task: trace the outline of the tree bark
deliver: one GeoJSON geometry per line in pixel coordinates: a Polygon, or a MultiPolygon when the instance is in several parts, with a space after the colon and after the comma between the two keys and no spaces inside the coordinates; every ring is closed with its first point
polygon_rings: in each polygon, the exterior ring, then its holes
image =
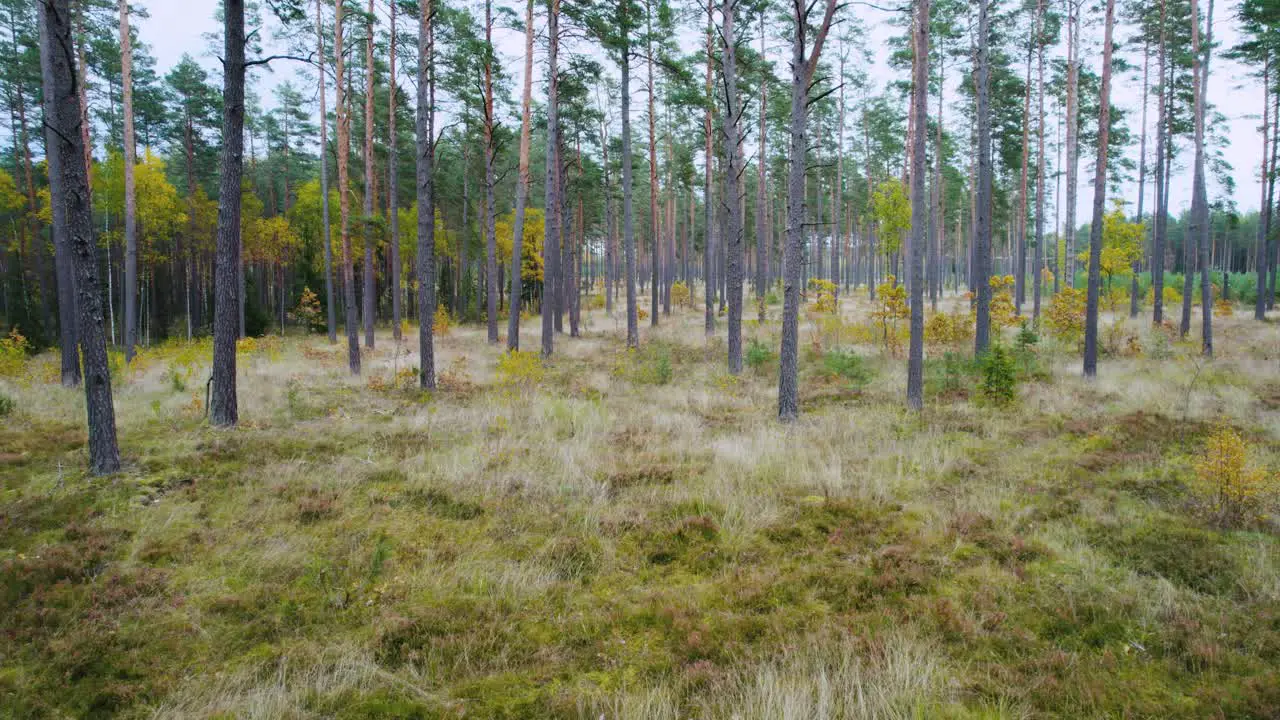
{"type": "Polygon", "coordinates": [[[1271,211],[1267,196],[1267,183],[1269,152],[1270,126],[1271,121],[1269,100],[1271,56],[1268,50],[1264,61],[1263,80],[1263,98],[1264,112],[1261,130],[1262,138],[1262,150],[1260,167],[1261,191],[1259,225],[1257,235],[1255,255],[1256,279],[1255,320],[1265,320],[1266,312],[1266,293],[1265,288],[1268,281],[1269,271],[1268,265],[1271,255],[1269,251],[1269,237],[1266,231],[1271,211]]]}
{"type": "Polygon", "coordinates": [[[319,73],[320,150],[321,204],[324,247],[324,256],[327,328],[329,344],[336,344],[336,308],[337,302],[333,286],[332,251],[329,204],[328,155],[325,68],[325,62],[322,7],[322,0],[316,0],[316,27],[318,60],[320,67],[319,73]]]}
{"type": "Polygon", "coordinates": [[[225,27],[223,111],[223,145],[221,163],[220,195],[215,262],[214,345],[209,414],[213,426],[228,427],[238,423],[238,404],[236,382],[236,341],[239,334],[239,309],[242,298],[241,281],[241,181],[243,172],[245,56],[244,0],[227,0],[224,5],[225,27]]]}
{"type": "MultiPolygon", "coordinates": [[[[713,173],[713,157],[712,120],[714,104],[712,90],[713,65],[715,61],[712,42],[713,24],[711,5],[708,5],[705,38],[706,72],[705,76],[704,149],[705,166],[704,173],[704,241],[703,264],[704,298],[704,335],[711,338],[715,331],[714,282],[713,260],[715,256],[714,247],[714,232],[712,203],[713,173]]],[[[624,134],[624,143],[628,142],[624,134]]],[[[624,163],[628,161],[625,155],[624,163]]],[[[624,194],[628,191],[624,187],[624,194]]]]}
{"type": "Polygon", "coordinates": [[[488,342],[495,344],[499,342],[497,319],[498,282],[497,277],[496,215],[494,191],[495,178],[494,171],[496,152],[495,124],[492,75],[493,75],[494,48],[492,38],[492,0],[485,0],[485,36],[486,40],[485,75],[485,161],[486,209],[485,216],[486,248],[486,268],[487,322],[488,342]]]}
{"type": "Polygon", "coordinates": [[[434,319],[436,307],[436,275],[435,258],[433,173],[434,153],[434,17],[435,9],[433,0],[424,0],[420,5],[418,51],[416,128],[416,191],[419,209],[416,269],[418,284],[417,304],[419,320],[419,384],[423,390],[432,390],[437,386],[434,368],[434,319]]]}
{"type": "Polygon", "coordinates": [[[1115,0],[1107,0],[1105,22],[1102,72],[1099,99],[1100,108],[1099,113],[1098,147],[1094,183],[1094,193],[1090,233],[1090,242],[1086,307],[1085,342],[1083,368],[1085,377],[1094,377],[1097,373],[1099,306],[1101,279],[1100,271],[1105,204],[1107,163],[1110,119],[1110,91],[1112,71],[1113,39],[1115,0]]]}
{"type": "MultiPolygon", "coordinates": [[[[1139,163],[1137,218],[1137,223],[1143,223],[1146,169],[1147,115],[1148,101],[1150,52],[1149,43],[1144,43],[1141,125],[1139,151],[1140,156],[1139,163]]],[[[1132,275],[1130,291],[1130,318],[1136,318],[1139,311],[1139,297],[1140,289],[1139,276],[1141,268],[1141,260],[1134,260],[1132,267],[1132,275]]]]}
{"type": "MultiPolygon", "coordinates": [[[[760,84],[759,151],[757,161],[758,170],[756,206],[755,211],[757,259],[756,268],[756,298],[759,322],[762,326],[766,319],[767,272],[770,249],[767,215],[768,199],[766,162],[767,164],[767,78],[762,77],[760,84]]],[[[764,19],[763,13],[760,18],[760,29],[761,57],[765,57],[765,42],[764,19]]]]}
{"type": "Polygon", "coordinates": [[[374,180],[373,133],[375,121],[374,112],[374,43],[373,34],[374,0],[369,0],[366,18],[365,65],[366,94],[364,112],[364,189],[363,220],[364,258],[362,292],[365,345],[369,348],[375,348],[374,328],[377,304],[376,279],[374,260],[377,241],[373,225],[374,203],[374,180]]]}
{"type": "Polygon", "coordinates": [[[976,289],[975,355],[982,356],[990,345],[991,262],[992,214],[992,171],[990,84],[990,0],[979,0],[979,22],[975,80],[976,86],[976,112],[978,151],[977,156],[977,182],[973,271],[971,283],[976,289]]]}
{"type": "Polygon", "coordinates": [[[64,237],[75,269],[77,333],[83,355],[90,472],[98,476],[119,471],[120,464],[98,277],[97,248],[92,229],[91,195],[87,170],[82,161],[84,152],[77,101],[79,81],[72,51],[70,7],[68,0],[41,0],[38,9],[42,77],[45,90],[44,101],[46,146],[50,154],[50,170],[59,177],[51,186],[51,204],[62,208],[52,217],[63,226],[54,228],[54,237],[64,237]]]}
{"type": "Polygon", "coordinates": [[[930,20],[929,15],[929,0],[916,0],[913,34],[913,65],[912,112],[915,118],[916,132],[912,135],[911,158],[911,204],[912,240],[909,260],[910,294],[911,298],[909,355],[907,379],[907,404],[910,409],[918,411],[923,408],[924,293],[923,262],[929,213],[925,179],[928,89],[929,79],[928,61],[930,20]]]}
{"type": "Polygon", "coordinates": [[[1041,312],[1044,254],[1043,249],[1044,233],[1045,193],[1045,172],[1046,168],[1045,145],[1045,84],[1044,80],[1045,62],[1045,44],[1042,36],[1044,20],[1045,0],[1037,0],[1037,26],[1038,64],[1037,73],[1038,95],[1037,167],[1034,241],[1033,278],[1033,320],[1038,324],[1041,312]]]}
{"type": "Polygon", "coordinates": [[[1205,128],[1206,100],[1212,42],[1213,0],[1209,0],[1208,12],[1206,18],[1206,38],[1202,47],[1200,39],[1198,0],[1191,0],[1192,43],[1193,61],[1193,91],[1195,99],[1194,123],[1195,145],[1192,215],[1189,233],[1197,238],[1200,273],[1200,282],[1202,321],[1202,354],[1210,359],[1213,355],[1212,311],[1213,305],[1211,277],[1210,234],[1210,222],[1205,173],[1205,128]]]}
{"type": "Polygon", "coordinates": [[[727,215],[727,232],[725,238],[727,258],[728,332],[728,372],[733,376],[742,372],[742,341],[741,332],[743,308],[743,219],[740,184],[744,170],[741,150],[740,127],[742,111],[737,86],[735,12],[735,0],[723,0],[721,4],[721,26],[722,60],[726,115],[723,123],[724,149],[726,169],[725,183],[726,193],[722,199],[727,215]]]}
{"type": "Polygon", "coordinates": [[[652,10],[650,1],[646,1],[646,29],[648,84],[649,173],[650,201],[649,245],[651,257],[651,288],[651,304],[650,325],[656,328],[659,324],[660,274],[662,262],[660,249],[661,239],[658,224],[658,183],[657,179],[655,85],[653,67],[652,24],[652,10]]]}
{"type": "Polygon", "coordinates": [[[389,2],[390,10],[390,26],[388,104],[388,208],[390,231],[389,256],[390,255],[393,338],[397,349],[402,339],[401,265],[399,241],[399,172],[396,112],[397,81],[396,70],[397,36],[396,1],[389,2]]]}
{"type": "Polygon", "coordinates": [[[1066,203],[1064,228],[1066,279],[1066,287],[1074,287],[1074,268],[1078,174],[1079,86],[1079,0],[1067,0],[1068,14],[1067,104],[1066,153],[1066,203]]]}
{"type": "Polygon", "coordinates": [[[524,80],[522,98],[522,120],[519,151],[519,171],[514,212],[509,311],[507,347],[509,351],[519,350],[520,316],[522,293],[523,234],[530,181],[531,107],[534,32],[534,0],[527,0],[526,12],[524,80]]]}
{"type": "Polygon", "coordinates": [[[547,358],[552,355],[554,348],[554,324],[558,311],[556,299],[558,295],[560,244],[560,221],[558,217],[561,207],[558,176],[560,170],[558,112],[558,70],[557,66],[558,42],[559,0],[548,0],[548,57],[547,74],[548,78],[546,164],[544,242],[543,252],[544,274],[542,309],[542,357],[547,358]]]}
{"type": "Polygon", "coordinates": [[[802,0],[791,0],[793,22],[791,68],[790,136],[787,205],[787,231],[784,267],[784,301],[779,374],[778,415],[781,422],[793,422],[799,415],[798,378],[798,332],[805,214],[805,182],[807,137],[808,91],[837,7],[837,0],[827,0],[823,21],[815,33],[812,49],[806,54],[807,39],[809,34],[809,9],[813,6],[802,0]]]}
{"type": "Polygon", "coordinates": [[[1160,76],[1156,136],[1155,216],[1153,226],[1153,248],[1151,262],[1153,301],[1153,325],[1161,325],[1163,321],[1164,297],[1165,240],[1167,224],[1166,188],[1168,183],[1168,166],[1166,145],[1169,141],[1168,134],[1168,113],[1166,70],[1167,54],[1167,0],[1161,0],[1160,11],[1160,37],[1158,53],[1158,71],[1160,76]]]}
{"type": "Polygon", "coordinates": [[[349,171],[350,137],[350,110],[346,101],[344,46],[343,42],[344,0],[339,0],[335,5],[335,42],[334,46],[336,79],[337,144],[338,184],[342,254],[345,315],[345,323],[348,342],[348,363],[351,374],[358,375],[361,369],[355,284],[350,232],[349,171]]]}
{"type": "Polygon", "coordinates": [[[132,77],[132,53],[128,14],[128,0],[119,0],[119,27],[123,108],[123,145],[125,259],[125,301],[124,306],[125,320],[125,360],[130,363],[135,355],[138,339],[138,280],[137,213],[134,168],[136,161],[134,132],[132,77]]]}

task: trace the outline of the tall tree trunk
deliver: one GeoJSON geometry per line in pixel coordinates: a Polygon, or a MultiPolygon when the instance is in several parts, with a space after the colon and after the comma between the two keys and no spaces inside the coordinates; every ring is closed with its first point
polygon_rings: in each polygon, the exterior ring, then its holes
{"type": "MultiPolygon", "coordinates": [[[[714,285],[713,257],[715,258],[712,192],[713,184],[713,160],[712,117],[714,104],[712,90],[713,65],[715,61],[712,42],[713,32],[712,6],[707,4],[707,23],[705,33],[705,53],[706,57],[704,131],[705,146],[704,151],[705,164],[704,171],[704,234],[703,270],[704,292],[704,334],[710,338],[715,332],[714,285]]],[[[624,163],[628,161],[628,157],[624,155],[624,163]]],[[[624,134],[624,143],[628,142],[624,134]]],[[[628,191],[624,187],[624,194],[628,191]]]]}
{"type": "MultiPolygon", "coordinates": [[[[757,161],[758,170],[756,208],[756,235],[757,257],[755,289],[759,323],[763,325],[766,319],[766,294],[768,259],[770,250],[768,237],[769,233],[767,218],[768,197],[766,164],[767,160],[767,78],[762,78],[760,86],[759,137],[759,151],[757,161]]],[[[764,14],[760,18],[760,31],[761,57],[765,57],[765,43],[764,14]]]]}
{"type": "Polygon", "coordinates": [[[1038,46],[1038,64],[1037,73],[1038,95],[1037,166],[1034,240],[1033,279],[1033,320],[1038,323],[1041,309],[1044,255],[1043,251],[1045,200],[1045,171],[1046,167],[1045,148],[1045,45],[1043,35],[1045,0],[1037,0],[1037,24],[1036,42],[1038,46]]]}
{"type": "Polygon", "coordinates": [[[1097,158],[1095,168],[1093,208],[1091,221],[1086,310],[1085,343],[1083,369],[1085,377],[1095,377],[1097,372],[1099,306],[1101,279],[1101,269],[1102,239],[1104,220],[1110,116],[1110,93],[1112,74],[1113,37],[1115,6],[1115,0],[1107,0],[1105,22],[1102,71],[1099,98],[1099,121],[1097,158]]]}
{"type": "Polygon", "coordinates": [[[1267,187],[1270,129],[1271,121],[1269,96],[1271,68],[1271,55],[1269,49],[1264,60],[1263,81],[1263,100],[1264,112],[1261,130],[1262,140],[1262,151],[1260,167],[1260,185],[1261,189],[1260,214],[1255,253],[1256,279],[1255,319],[1260,321],[1265,319],[1266,311],[1266,288],[1269,272],[1268,264],[1271,256],[1269,249],[1269,237],[1266,230],[1271,210],[1267,196],[1267,187]]]}
{"type": "Polygon", "coordinates": [[[534,0],[527,0],[526,17],[524,81],[522,97],[522,119],[519,152],[519,172],[514,213],[510,290],[510,300],[507,347],[509,351],[519,351],[520,317],[522,294],[523,233],[530,182],[531,104],[533,59],[533,48],[535,32],[533,24],[534,0]]]}
{"type": "Polygon", "coordinates": [[[322,221],[324,244],[324,259],[328,338],[330,344],[336,344],[336,312],[337,300],[334,294],[329,204],[328,155],[326,99],[325,77],[326,79],[322,9],[322,0],[316,0],[316,26],[318,61],[320,65],[319,80],[320,138],[320,164],[322,221]]]}
{"type": "Polygon", "coordinates": [[[1079,86],[1079,24],[1080,0],[1067,0],[1068,12],[1067,108],[1066,149],[1066,201],[1064,235],[1066,255],[1063,259],[1066,265],[1067,287],[1075,287],[1074,268],[1078,174],[1079,86]]]}
{"type": "MultiPolygon", "coordinates": [[[[1148,102],[1150,51],[1150,44],[1146,41],[1144,48],[1141,125],[1139,149],[1140,153],[1138,186],[1137,223],[1143,223],[1146,173],[1147,115],[1148,102]]],[[[1132,275],[1130,291],[1130,318],[1136,318],[1139,311],[1139,297],[1140,289],[1139,276],[1141,268],[1141,260],[1135,259],[1132,266],[1132,275]]]]}
{"type": "Polygon", "coordinates": [[[651,256],[651,306],[650,323],[653,328],[659,325],[659,282],[662,260],[660,250],[661,239],[658,224],[658,183],[657,179],[655,85],[653,67],[652,24],[652,0],[646,0],[646,40],[647,46],[648,92],[649,163],[650,207],[649,240],[651,256]]]}
{"type": "Polygon", "coordinates": [[[236,341],[238,334],[238,315],[241,296],[240,275],[242,271],[240,226],[241,218],[241,181],[243,172],[245,57],[244,0],[227,0],[224,5],[225,28],[222,155],[215,267],[214,346],[209,415],[214,426],[234,426],[238,421],[238,404],[236,384],[236,341]]]}
{"type": "Polygon", "coordinates": [[[971,284],[975,286],[977,299],[976,310],[975,355],[983,355],[990,345],[991,262],[992,218],[992,168],[990,84],[990,0],[979,0],[978,44],[976,58],[976,113],[978,149],[977,158],[977,183],[973,270],[971,284]]]}
{"type": "Polygon", "coordinates": [[[390,4],[390,27],[388,105],[388,210],[390,230],[389,252],[391,269],[391,282],[393,337],[397,349],[402,339],[401,263],[399,241],[399,177],[398,144],[396,115],[397,77],[397,22],[396,15],[397,3],[393,0],[390,4]]]}
{"type": "MultiPolygon", "coordinates": [[[[102,310],[102,299],[99,293],[97,249],[92,227],[91,196],[87,171],[82,161],[84,150],[76,97],[78,84],[76,65],[71,53],[71,20],[68,0],[41,0],[38,10],[42,77],[44,86],[45,138],[49,153],[50,173],[58,178],[51,184],[51,204],[62,208],[52,217],[63,226],[54,228],[54,236],[65,238],[75,269],[77,332],[83,354],[90,470],[95,476],[118,472],[120,464],[102,310]]],[[[228,18],[238,6],[238,0],[228,0],[228,18]]]]}
{"type": "Polygon", "coordinates": [[[366,18],[365,65],[366,94],[364,112],[364,189],[363,220],[364,258],[362,293],[365,339],[366,347],[375,348],[374,326],[377,306],[376,279],[374,260],[377,241],[373,225],[374,203],[374,160],[373,156],[374,102],[375,95],[373,50],[374,44],[373,32],[374,0],[369,0],[366,18]]]}
{"type": "Polygon", "coordinates": [[[335,42],[334,46],[336,87],[338,190],[339,200],[346,332],[348,341],[348,363],[351,374],[358,375],[361,369],[354,273],[350,232],[349,171],[350,137],[350,109],[346,100],[344,45],[344,0],[335,3],[335,42]]]}
{"type": "Polygon", "coordinates": [[[127,0],[119,0],[119,22],[123,108],[123,150],[125,246],[125,301],[124,306],[125,320],[125,362],[132,362],[138,340],[138,280],[137,213],[134,168],[136,164],[134,134],[132,78],[132,54],[127,0]]]}
{"type": "Polygon", "coordinates": [[[946,52],[938,52],[939,73],[937,117],[935,122],[934,155],[935,163],[932,187],[933,201],[933,217],[930,228],[930,249],[928,271],[930,276],[928,280],[931,305],[933,311],[937,311],[939,298],[943,289],[942,245],[945,234],[943,200],[943,148],[944,102],[946,71],[945,66],[946,52]]]}
{"type": "MultiPolygon", "coordinates": [[[[64,203],[52,202],[50,208],[53,221],[50,227],[50,237],[54,250],[61,370],[61,382],[64,387],[75,387],[81,383],[81,366],[76,327],[77,320],[74,258],[67,227],[64,203]]],[[[38,237],[36,214],[36,194],[25,112],[25,102],[18,91],[24,151],[24,164],[27,184],[32,236],[38,237]]],[[[47,127],[44,131],[50,199],[65,197],[65,191],[61,188],[62,176],[55,144],[47,127]]],[[[45,117],[51,121],[53,116],[48,100],[52,96],[53,86],[49,78],[45,77],[45,117]]]]}
{"type": "Polygon", "coordinates": [[[735,0],[724,0],[721,4],[721,34],[726,113],[723,125],[723,137],[726,171],[725,181],[726,193],[722,200],[727,214],[727,232],[725,238],[727,257],[728,335],[728,372],[733,376],[742,372],[742,339],[741,335],[743,294],[743,220],[740,184],[744,170],[739,133],[742,113],[737,86],[735,14],[735,0]]]}
{"type": "Polygon", "coordinates": [[[434,334],[433,324],[437,301],[436,282],[433,168],[435,143],[434,130],[434,93],[435,83],[434,60],[434,1],[424,0],[420,5],[418,51],[416,128],[416,193],[419,207],[416,270],[418,284],[417,305],[419,320],[419,383],[421,388],[429,390],[437,387],[434,369],[434,334]]]}
{"type": "Polygon", "coordinates": [[[1169,108],[1167,98],[1166,66],[1167,62],[1167,0],[1160,0],[1160,38],[1158,52],[1158,71],[1160,76],[1156,134],[1155,203],[1151,266],[1153,298],[1153,325],[1163,324],[1165,248],[1167,221],[1166,188],[1168,184],[1168,168],[1166,144],[1171,141],[1168,137],[1168,122],[1169,108]]]}
{"type": "Polygon", "coordinates": [[[923,408],[924,288],[923,262],[929,213],[925,179],[928,92],[929,78],[929,0],[916,0],[913,34],[913,65],[912,112],[915,118],[916,131],[912,137],[911,156],[911,203],[912,241],[909,260],[910,293],[911,297],[909,355],[907,379],[907,403],[909,408],[919,411],[923,408]]]}
{"type": "Polygon", "coordinates": [[[547,75],[548,81],[545,203],[544,242],[543,252],[544,264],[544,276],[542,308],[542,356],[546,358],[552,355],[554,347],[554,324],[558,311],[556,299],[558,294],[560,245],[560,231],[561,223],[558,217],[561,207],[558,176],[560,170],[558,112],[558,43],[559,0],[548,0],[548,54],[547,75]]]}
{"type": "Polygon", "coordinates": [[[485,161],[486,209],[485,216],[486,248],[486,269],[487,321],[488,341],[495,344],[499,342],[497,319],[497,303],[498,287],[497,276],[496,215],[494,191],[495,178],[494,171],[496,147],[492,73],[495,52],[492,39],[492,0],[485,0],[485,36],[486,40],[485,73],[485,161]]]}
{"type": "Polygon", "coordinates": [[[1212,29],[1214,1],[1210,0],[1206,20],[1206,37],[1203,46],[1200,41],[1198,0],[1191,0],[1192,43],[1193,61],[1193,90],[1195,101],[1194,121],[1195,149],[1192,213],[1189,233],[1197,238],[1200,273],[1200,284],[1202,319],[1202,354],[1211,359],[1213,355],[1212,318],[1213,304],[1211,279],[1210,222],[1205,173],[1206,158],[1204,145],[1206,100],[1212,42],[1212,29]]]}
{"type": "Polygon", "coordinates": [[[798,332],[805,214],[805,174],[806,166],[808,91],[837,7],[837,0],[827,0],[823,21],[815,33],[812,48],[806,57],[806,47],[810,29],[808,16],[811,5],[802,0],[792,0],[791,7],[794,24],[792,31],[789,164],[787,190],[787,224],[784,268],[784,301],[779,374],[778,415],[782,422],[793,422],[799,415],[798,376],[798,332]]]}
{"type": "Polygon", "coordinates": [[[1022,151],[1020,179],[1019,202],[1019,214],[1013,226],[1017,234],[1014,260],[1015,268],[1015,314],[1021,317],[1025,294],[1026,256],[1026,221],[1029,202],[1028,192],[1029,180],[1031,109],[1032,86],[1031,79],[1034,43],[1028,43],[1026,65],[1023,114],[1022,151]]]}

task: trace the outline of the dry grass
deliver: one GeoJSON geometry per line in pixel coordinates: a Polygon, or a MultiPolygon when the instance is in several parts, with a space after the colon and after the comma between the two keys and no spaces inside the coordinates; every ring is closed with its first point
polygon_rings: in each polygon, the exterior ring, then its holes
{"type": "MultiPolygon", "coordinates": [[[[0,381],[20,410],[0,421],[0,587],[4,592],[0,716],[725,718],[1266,717],[1280,702],[1280,548],[1272,515],[1241,528],[1214,528],[1199,515],[1189,482],[1204,428],[1225,421],[1249,437],[1257,457],[1274,465],[1280,445],[1280,336],[1240,314],[1219,321],[1219,359],[1199,362],[1194,343],[1173,343],[1158,354],[1106,356],[1097,381],[1083,380],[1072,350],[1046,338],[1036,347],[1036,367],[1011,408],[975,407],[960,393],[931,389],[923,415],[903,411],[904,363],[858,345],[875,377],[861,391],[819,375],[811,325],[802,327],[804,414],[793,427],[774,421],[776,370],[725,376],[723,338],[705,339],[697,308],[644,328],[641,354],[621,348],[618,319],[588,312],[584,339],[557,338],[557,353],[538,386],[514,392],[497,387],[497,355],[479,327],[456,327],[438,343],[437,366],[451,373],[446,388],[430,397],[395,384],[396,372],[417,363],[413,350],[381,335],[360,379],[347,375],[343,353],[318,337],[289,337],[241,357],[241,428],[215,432],[202,422],[206,365],[181,348],[157,348],[115,385],[126,472],[102,481],[84,477],[81,396],[48,382],[43,356],[20,382],[0,381]],[[671,365],[670,383],[654,382],[658,359],[671,365]]],[[[1124,353],[1153,344],[1145,325],[1121,319],[1124,353]]],[[[746,335],[776,345],[777,307],[746,335]]],[[[845,324],[863,323],[870,306],[858,296],[842,303],[845,324]]],[[[535,343],[536,321],[525,324],[525,346],[535,343]]]]}

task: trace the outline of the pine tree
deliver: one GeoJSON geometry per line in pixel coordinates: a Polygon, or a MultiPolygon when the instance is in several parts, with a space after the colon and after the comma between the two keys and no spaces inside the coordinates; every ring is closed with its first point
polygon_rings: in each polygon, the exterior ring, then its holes
{"type": "Polygon", "coordinates": [[[1105,206],[1108,148],[1108,137],[1110,130],[1110,90],[1112,71],[1113,39],[1115,0],[1107,0],[1105,20],[1102,73],[1099,100],[1099,116],[1097,158],[1095,169],[1093,209],[1090,231],[1090,242],[1086,307],[1085,343],[1083,364],[1085,377],[1095,377],[1097,372],[1099,299],[1101,282],[1102,239],[1105,206]]]}
{"type": "Polygon", "coordinates": [[[822,51],[838,6],[836,0],[828,0],[820,26],[812,33],[813,41],[809,47],[810,30],[809,17],[813,5],[800,0],[793,0],[791,10],[793,24],[792,33],[789,162],[787,190],[787,223],[784,265],[784,300],[779,379],[779,418],[784,422],[793,422],[799,415],[798,388],[798,334],[802,252],[804,245],[804,224],[806,220],[805,187],[809,93],[822,51]]]}
{"type": "Polygon", "coordinates": [[[54,236],[64,238],[75,269],[77,336],[83,357],[90,471],[97,476],[119,471],[120,462],[102,311],[102,298],[99,292],[96,246],[92,228],[91,198],[87,168],[80,160],[84,156],[83,137],[76,129],[81,122],[77,100],[77,62],[66,49],[72,47],[71,12],[68,0],[41,0],[38,9],[42,75],[45,91],[45,134],[51,184],[51,203],[61,209],[53,215],[54,222],[63,225],[54,229],[54,236]]]}

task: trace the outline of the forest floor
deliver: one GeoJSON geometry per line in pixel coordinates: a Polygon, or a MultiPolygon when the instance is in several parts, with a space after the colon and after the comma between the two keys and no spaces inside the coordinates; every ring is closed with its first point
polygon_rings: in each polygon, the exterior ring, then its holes
{"type": "MultiPolygon", "coordinates": [[[[416,328],[399,350],[384,328],[358,379],[346,371],[345,348],[318,336],[257,339],[241,348],[239,429],[214,431],[202,419],[209,342],[154,348],[115,382],[124,472],[105,478],[87,478],[82,392],[59,387],[52,353],[32,360],[23,377],[0,380],[16,407],[0,424],[0,717],[335,718],[1280,718],[1280,530],[1271,507],[1225,527],[1208,509],[1194,466],[1214,428],[1233,427],[1257,467],[1280,468],[1280,330],[1242,310],[1217,322],[1217,360],[1201,362],[1197,342],[1168,341],[1139,320],[1111,329],[1097,380],[1081,379],[1078,352],[1046,337],[1025,352],[1017,399],[1007,407],[980,402],[970,364],[929,359],[925,412],[904,411],[905,360],[863,345],[853,374],[823,353],[836,343],[811,323],[802,330],[802,418],[790,427],[776,422],[776,362],[764,355],[738,379],[725,374],[724,339],[704,340],[700,307],[642,326],[642,351],[624,350],[625,323],[594,310],[580,339],[558,336],[553,363],[504,362],[477,326],[454,327],[437,343],[442,390],[428,396],[412,388],[416,328]]],[[[744,329],[776,349],[777,307],[768,324],[744,329]]],[[[844,301],[847,324],[866,323],[867,303],[844,301]]],[[[537,349],[537,318],[524,322],[524,347],[537,349]]]]}

